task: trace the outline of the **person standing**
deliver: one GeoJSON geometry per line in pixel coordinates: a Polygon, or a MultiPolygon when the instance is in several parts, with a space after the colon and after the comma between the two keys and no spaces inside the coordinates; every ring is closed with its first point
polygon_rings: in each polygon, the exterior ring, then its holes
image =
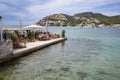
{"type": "Polygon", "coordinates": [[[23,33],[24,37],[24,39],[27,39],[27,32],[25,30],[23,33]]]}
{"type": "Polygon", "coordinates": [[[4,31],[3,36],[4,41],[7,41],[7,35],[6,31],[4,31]]]}

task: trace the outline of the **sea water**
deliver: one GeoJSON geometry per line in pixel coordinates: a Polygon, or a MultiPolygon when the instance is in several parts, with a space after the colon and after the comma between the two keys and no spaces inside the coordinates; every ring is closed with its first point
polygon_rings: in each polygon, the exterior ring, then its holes
{"type": "Polygon", "coordinates": [[[120,29],[114,28],[75,28],[61,27],[63,28],[57,27],[50,27],[47,29],[51,32],[60,34],[62,29],[65,29],[67,38],[67,40],[63,42],[56,44],[35,52],[31,54],[15,60],[8,63],[0,66],[0,80],[120,80],[120,29]]]}

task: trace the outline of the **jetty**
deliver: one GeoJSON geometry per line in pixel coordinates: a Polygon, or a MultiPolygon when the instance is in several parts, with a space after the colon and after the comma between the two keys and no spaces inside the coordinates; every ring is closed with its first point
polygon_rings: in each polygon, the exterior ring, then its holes
{"type": "Polygon", "coordinates": [[[49,46],[63,41],[67,40],[67,38],[56,38],[58,39],[53,39],[45,41],[41,41],[29,42],[26,43],[26,48],[21,48],[13,49],[13,54],[9,57],[4,58],[6,59],[0,60],[0,63],[2,63],[12,60],[16,59],[20,57],[24,56],[33,52],[41,49],[49,46]]]}

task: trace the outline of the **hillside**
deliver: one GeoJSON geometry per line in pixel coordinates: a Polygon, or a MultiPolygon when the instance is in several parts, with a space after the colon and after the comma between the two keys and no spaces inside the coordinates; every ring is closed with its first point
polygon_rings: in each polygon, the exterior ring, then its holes
{"type": "Polygon", "coordinates": [[[37,24],[41,25],[45,25],[46,23],[46,21],[48,21],[50,26],[58,26],[62,25],[63,26],[72,25],[72,23],[73,23],[75,19],[71,16],[69,15],[63,14],[59,13],[61,14],[55,14],[48,16],[45,17],[41,20],[36,23],[37,24]]]}
{"type": "Polygon", "coordinates": [[[85,26],[92,27],[107,26],[112,26],[116,25],[115,26],[117,25],[118,28],[120,26],[117,24],[120,24],[120,15],[114,16],[108,16],[98,13],[86,12],[84,13],[74,14],[76,15],[72,16],[65,14],[59,13],[61,14],[55,14],[48,16],[45,17],[37,22],[36,24],[41,25],[45,25],[46,21],[48,21],[50,27],[51,26],[85,26]]]}

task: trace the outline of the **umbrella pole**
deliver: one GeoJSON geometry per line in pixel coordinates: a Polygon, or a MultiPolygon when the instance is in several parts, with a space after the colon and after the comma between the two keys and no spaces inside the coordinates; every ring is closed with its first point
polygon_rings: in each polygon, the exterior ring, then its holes
{"type": "Polygon", "coordinates": [[[20,37],[20,39],[22,39],[22,35],[25,35],[23,33],[22,26],[22,22],[21,19],[19,25],[20,23],[20,30],[22,34],[20,37]]]}
{"type": "Polygon", "coordinates": [[[48,33],[48,21],[46,21],[46,33],[48,33]]]}

